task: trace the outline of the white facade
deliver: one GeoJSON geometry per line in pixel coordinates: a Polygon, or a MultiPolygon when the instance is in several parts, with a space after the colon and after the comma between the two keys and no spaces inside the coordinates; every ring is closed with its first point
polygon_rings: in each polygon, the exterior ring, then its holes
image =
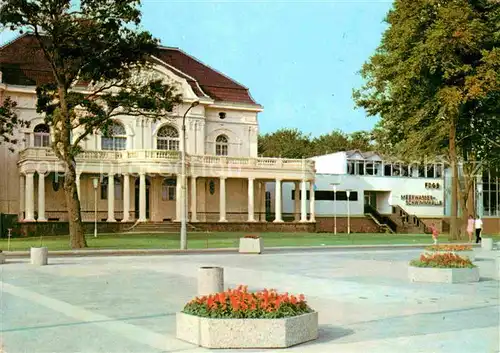
{"type": "MultiPolygon", "coordinates": [[[[80,197],[83,220],[94,220],[94,203],[97,202],[99,220],[111,222],[156,221],[179,221],[181,216],[181,162],[182,140],[186,141],[187,190],[189,221],[220,222],[235,221],[252,222],[263,219],[266,182],[287,180],[305,182],[314,179],[314,161],[257,157],[258,125],[258,113],[264,109],[253,101],[246,88],[175,48],[160,48],[167,53],[165,60],[172,56],[179,58],[179,69],[155,57],[154,69],[139,76],[138,80],[161,79],[175,86],[182,95],[183,102],[161,120],[154,122],[143,117],[120,116],[115,119],[112,136],[105,137],[99,132],[90,135],[79,143],[83,151],[76,158],[77,185],[80,197]],[[194,101],[199,103],[186,114],[186,137],[182,132],[182,118],[194,101]],[[94,190],[92,181],[99,178],[99,188],[94,190]]],[[[15,132],[20,142],[12,154],[5,144],[0,145],[0,163],[4,169],[0,183],[0,213],[17,214],[19,220],[26,222],[67,221],[66,202],[60,181],[64,174],[63,166],[50,147],[52,128],[44,123],[43,117],[36,112],[36,85],[18,83],[38,80],[37,76],[18,78],[9,71],[8,75],[0,75],[0,101],[8,97],[18,103],[17,112],[20,119],[30,122],[30,126],[15,132]]],[[[18,53],[30,46],[34,48],[30,55],[37,50],[28,34],[0,48],[0,61],[21,69],[14,72],[19,76],[37,73],[36,60],[20,60],[18,53]]],[[[73,139],[78,138],[79,130],[73,132],[73,139]]],[[[278,206],[275,211],[278,216],[282,211],[278,206]]],[[[276,222],[282,221],[279,215],[276,222]]]]}
{"type": "MultiPolygon", "coordinates": [[[[348,213],[353,216],[363,216],[365,212],[365,204],[370,204],[381,214],[390,215],[393,211],[392,206],[400,206],[409,214],[422,218],[441,218],[444,214],[444,179],[439,171],[439,167],[428,167],[429,172],[420,178],[417,169],[401,172],[402,165],[383,161],[378,154],[353,151],[349,152],[342,152],[310,158],[316,162],[315,195],[315,213],[317,217],[346,216],[348,213]],[[335,202],[333,195],[334,183],[337,191],[335,202]],[[356,170],[352,170],[352,166],[357,163],[361,166],[356,170]],[[347,201],[347,190],[350,190],[350,201],[347,201]],[[359,175],[361,171],[363,175],[359,175]]],[[[283,213],[294,213],[296,203],[293,195],[295,187],[293,183],[286,183],[283,187],[283,213]]],[[[268,191],[274,195],[273,187],[269,187],[268,191]]],[[[307,212],[311,211],[308,207],[307,212]]]]}

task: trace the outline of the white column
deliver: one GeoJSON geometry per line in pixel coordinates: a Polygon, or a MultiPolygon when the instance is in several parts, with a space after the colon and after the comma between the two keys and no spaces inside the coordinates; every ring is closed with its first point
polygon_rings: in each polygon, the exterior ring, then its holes
{"type": "Polygon", "coordinates": [[[255,222],[254,211],[254,178],[248,178],[248,222],[255,222]]]}
{"type": "Polygon", "coordinates": [[[301,217],[300,222],[305,222],[307,221],[307,217],[306,200],[307,202],[306,182],[307,181],[303,180],[301,182],[301,217]]]}
{"type": "Polygon", "coordinates": [[[26,212],[25,217],[25,221],[34,221],[34,173],[32,172],[27,172],[25,175],[26,186],[25,191],[25,206],[26,212]]]}
{"type": "Polygon", "coordinates": [[[219,211],[220,215],[219,222],[226,222],[226,177],[220,177],[220,185],[219,192],[220,190],[219,211]]]}
{"type": "Polygon", "coordinates": [[[20,221],[24,220],[25,202],[25,179],[24,175],[20,175],[19,186],[20,186],[19,193],[19,219],[20,221]]]}
{"type": "Polygon", "coordinates": [[[191,222],[197,222],[197,177],[195,176],[191,176],[191,222]]]}
{"type": "Polygon", "coordinates": [[[139,221],[144,222],[146,221],[146,176],[144,172],[140,173],[139,194],[139,221]]]}
{"type": "Polygon", "coordinates": [[[310,222],[315,222],[315,194],[314,185],[315,181],[311,179],[310,184],[310,222]]]}
{"type": "Polygon", "coordinates": [[[80,200],[81,203],[81,198],[80,183],[80,179],[81,173],[77,173],[76,176],[76,183],[78,196],[80,200]]]}
{"type": "Polygon", "coordinates": [[[108,215],[107,222],[116,222],[115,218],[114,217],[114,174],[108,174],[108,215]]]}
{"type": "Polygon", "coordinates": [[[276,179],[275,182],[275,218],[274,222],[283,222],[282,217],[282,183],[281,179],[276,179]]]}
{"type": "Polygon", "coordinates": [[[176,185],[176,221],[179,222],[181,221],[181,217],[182,201],[181,196],[182,198],[181,192],[182,194],[182,179],[180,174],[177,174],[176,185]]]}
{"type": "Polygon", "coordinates": [[[294,181],[294,217],[295,221],[299,221],[300,219],[300,182],[296,181],[295,183],[294,181]]]}
{"type": "Polygon", "coordinates": [[[122,222],[127,222],[129,221],[130,201],[130,185],[129,174],[127,173],[123,173],[123,217],[122,222]]]}
{"type": "Polygon", "coordinates": [[[45,174],[42,172],[38,172],[38,216],[37,221],[46,221],[45,214],[45,174]]]}

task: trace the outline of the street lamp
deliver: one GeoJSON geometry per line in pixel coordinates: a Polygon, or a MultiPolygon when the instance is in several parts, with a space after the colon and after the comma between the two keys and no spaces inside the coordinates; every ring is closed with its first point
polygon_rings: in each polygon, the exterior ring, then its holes
{"type": "Polygon", "coordinates": [[[346,190],[347,198],[347,209],[348,223],[348,227],[347,232],[349,236],[350,233],[350,204],[349,200],[350,198],[350,194],[351,190],[346,190]]]}
{"type": "Polygon", "coordinates": [[[97,237],[97,191],[99,179],[96,177],[95,177],[91,179],[93,183],[94,193],[95,215],[94,237],[97,237]]]}
{"type": "Polygon", "coordinates": [[[333,200],[334,218],[334,233],[336,236],[337,232],[337,225],[336,206],[336,199],[337,185],[339,185],[339,183],[330,183],[331,186],[332,184],[333,190],[333,200]]]}
{"type": "Polygon", "coordinates": [[[185,122],[186,116],[191,109],[199,104],[198,100],[192,102],[190,106],[186,111],[183,116],[182,121],[182,138],[181,161],[181,223],[180,246],[181,250],[187,250],[187,211],[186,186],[187,182],[186,177],[186,129],[185,122]]]}

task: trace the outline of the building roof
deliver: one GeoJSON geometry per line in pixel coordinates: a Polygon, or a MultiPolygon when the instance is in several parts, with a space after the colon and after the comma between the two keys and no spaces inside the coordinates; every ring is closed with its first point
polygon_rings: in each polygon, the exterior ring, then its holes
{"type": "MultiPolygon", "coordinates": [[[[208,96],[215,101],[258,105],[251,96],[247,87],[240,84],[177,48],[159,47],[158,59],[176,69],[175,73],[186,79],[198,97],[204,97],[208,96]]],[[[40,48],[37,40],[33,34],[27,33],[0,47],[0,69],[2,73],[2,83],[32,86],[53,82],[51,69],[40,48]]]]}

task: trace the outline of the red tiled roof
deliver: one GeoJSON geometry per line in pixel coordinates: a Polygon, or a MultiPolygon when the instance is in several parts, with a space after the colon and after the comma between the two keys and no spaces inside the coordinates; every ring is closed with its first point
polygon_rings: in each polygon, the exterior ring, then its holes
{"type": "MultiPolygon", "coordinates": [[[[217,101],[251,104],[257,104],[250,95],[248,89],[224,75],[202,63],[196,59],[176,48],[170,48],[160,47],[158,58],[178,70],[176,74],[186,79],[197,96],[202,97],[206,95],[217,101]]],[[[13,84],[28,85],[39,85],[51,82],[53,78],[50,66],[39,47],[36,38],[30,34],[26,34],[0,47],[0,66],[3,76],[2,82],[13,84]]]]}

